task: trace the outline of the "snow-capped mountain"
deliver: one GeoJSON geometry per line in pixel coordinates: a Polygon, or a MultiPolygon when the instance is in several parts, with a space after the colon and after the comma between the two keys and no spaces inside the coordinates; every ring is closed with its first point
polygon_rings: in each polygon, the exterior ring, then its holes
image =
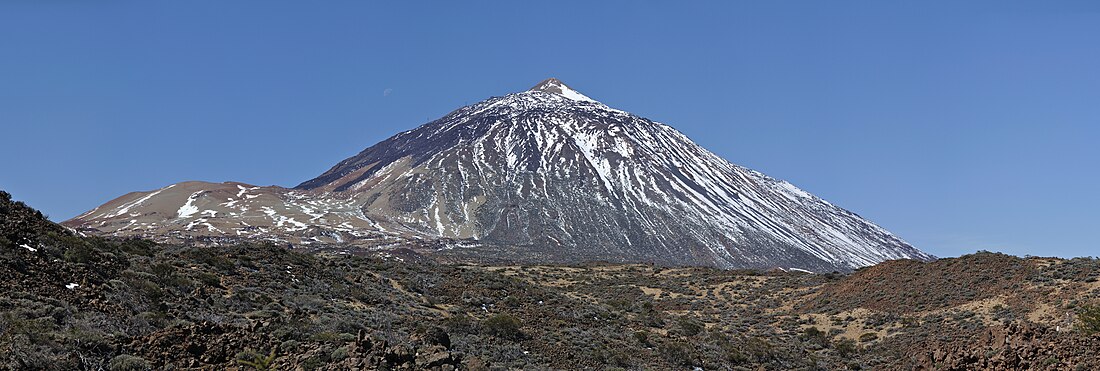
{"type": "Polygon", "coordinates": [[[168,241],[188,240],[212,243],[240,238],[276,240],[296,245],[343,245],[373,248],[405,245],[413,242],[458,257],[531,262],[574,262],[591,260],[756,268],[780,267],[818,271],[847,270],[894,258],[934,259],[874,224],[782,181],[731,163],[707,151],[671,127],[599,103],[553,78],[527,91],[491,98],[380,142],[293,189],[226,183],[185,182],[150,192],[128,194],[65,223],[78,229],[113,235],[138,235],[168,241]]]}

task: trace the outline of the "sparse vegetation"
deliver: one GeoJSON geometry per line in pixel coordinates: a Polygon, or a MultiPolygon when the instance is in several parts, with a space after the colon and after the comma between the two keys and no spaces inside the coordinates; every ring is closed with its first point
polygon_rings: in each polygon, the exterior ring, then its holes
{"type": "Polygon", "coordinates": [[[130,355],[122,354],[111,359],[108,365],[108,369],[112,371],[142,371],[151,370],[151,368],[147,361],[142,358],[130,355]]]}
{"type": "Polygon", "coordinates": [[[147,241],[76,237],[43,219],[26,206],[0,199],[0,287],[0,369],[96,369],[125,370],[202,368],[291,369],[692,369],[806,369],[1027,368],[1098,369],[1093,352],[1100,344],[1100,336],[1094,336],[1100,290],[1095,284],[1100,265],[1096,259],[1041,260],[982,254],[928,264],[904,262],[865,268],[849,276],[604,264],[561,266],[480,266],[291,250],[261,243],[210,248],[153,244],[147,241]],[[1065,324],[1060,314],[1076,310],[1077,331],[1055,331],[1065,324]],[[976,280],[993,280],[978,289],[965,287],[976,280]],[[1000,338],[1029,339],[998,344],[1000,338]]]}
{"type": "Polygon", "coordinates": [[[273,364],[276,358],[276,351],[273,347],[270,352],[265,356],[250,350],[238,354],[236,358],[237,364],[257,370],[272,370],[273,364]]]}
{"type": "Polygon", "coordinates": [[[516,317],[506,314],[498,314],[490,317],[484,321],[483,326],[488,334],[504,339],[513,340],[518,340],[522,339],[523,335],[521,331],[522,324],[516,317]]]}
{"type": "Polygon", "coordinates": [[[841,358],[849,358],[852,354],[858,350],[858,346],[857,346],[855,341],[851,339],[842,339],[833,344],[833,347],[837,353],[841,358]]]}
{"type": "Polygon", "coordinates": [[[1100,303],[1096,304],[1086,304],[1081,306],[1077,311],[1078,329],[1088,335],[1100,333],[1100,303]]]}
{"type": "Polygon", "coordinates": [[[873,332],[868,332],[870,333],[865,333],[861,335],[860,334],[859,341],[863,343],[870,342],[871,342],[878,339],[878,334],[873,332]]]}

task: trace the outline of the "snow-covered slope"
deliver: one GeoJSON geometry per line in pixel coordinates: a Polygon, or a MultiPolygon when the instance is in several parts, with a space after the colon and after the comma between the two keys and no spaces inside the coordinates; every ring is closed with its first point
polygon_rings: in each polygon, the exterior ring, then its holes
{"type": "Polygon", "coordinates": [[[261,220],[264,230],[254,236],[297,243],[339,243],[378,246],[377,239],[462,241],[443,245],[446,254],[520,261],[559,262],[598,260],[732,267],[807,269],[817,271],[845,270],[897,258],[933,259],[876,225],[784,182],[733,164],[702,148],[671,127],[603,105],[551,78],[529,90],[483,101],[374,145],[292,190],[271,187],[254,189],[270,202],[248,206],[250,200],[229,194],[242,185],[208,185],[167,197],[166,189],[123,197],[67,223],[114,234],[173,235],[176,239],[220,230],[224,235],[245,235],[239,230],[261,220]],[[144,234],[127,219],[159,204],[172,205],[152,219],[159,232],[144,234]],[[230,188],[215,196],[209,188],[230,188]],[[226,224],[215,224],[220,216],[226,224]]]}
{"type": "Polygon", "coordinates": [[[157,190],[127,194],[63,223],[80,231],[121,236],[139,236],[172,243],[191,241],[207,244],[239,242],[243,240],[260,240],[301,246],[350,243],[362,246],[389,246],[406,240],[410,236],[384,231],[362,214],[356,201],[347,194],[322,194],[276,187],[259,187],[237,182],[215,183],[191,181],[171,185],[157,190]]]}

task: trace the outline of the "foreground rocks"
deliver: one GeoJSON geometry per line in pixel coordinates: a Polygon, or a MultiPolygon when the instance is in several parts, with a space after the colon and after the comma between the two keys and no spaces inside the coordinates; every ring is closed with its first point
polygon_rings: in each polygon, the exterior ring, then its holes
{"type": "Polygon", "coordinates": [[[1100,357],[1095,356],[1100,349],[1100,335],[1088,336],[1079,336],[1073,333],[1059,333],[1047,327],[1026,322],[1011,324],[986,330],[978,341],[953,343],[936,345],[931,349],[923,349],[918,352],[917,357],[920,366],[928,369],[946,369],[959,370],[974,369],[997,370],[1047,369],[1056,370],[1093,370],[1100,369],[1100,357]]]}
{"type": "Polygon", "coordinates": [[[1092,259],[1024,259],[998,254],[982,253],[930,263],[890,262],[845,275],[747,271],[609,264],[546,266],[440,264],[407,250],[362,256],[321,252],[307,253],[269,245],[240,245],[212,248],[152,244],[146,241],[80,237],[45,220],[29,207],[0,198],[0,282],[0,368],[27,370],[80,369],[379,369],[404,370],[579,369],[987,369],[1096,369],[1100,337],[1079,330],[1078,309],[1100,302],[1100,262],[1092,259]],[[968,286],[980,284],[981,290],[965,291],[968,286]]]}

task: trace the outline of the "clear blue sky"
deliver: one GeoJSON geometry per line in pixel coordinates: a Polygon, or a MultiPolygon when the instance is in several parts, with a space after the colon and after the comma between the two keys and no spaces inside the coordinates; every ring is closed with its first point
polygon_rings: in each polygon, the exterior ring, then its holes
{"type": "Polygon", "coordinates": [[[707,148],[733,162],[781,178],[874,221],[934,255],[953,256],[984,249],[1018,254],[1073,256],[1100,255],[1095,237],[1100,225],[1100,6],[1097,2],[841,1],[710,3],[616,1],[490,2],[354,1],[9,1],[0,2],[0,187],[61,221],[130,191],[148,190],[185,180],[228,181],[294,186],[379,140],[485,98],[525,89],[553,75],[596,100],[676,127],[707,148]]]}

